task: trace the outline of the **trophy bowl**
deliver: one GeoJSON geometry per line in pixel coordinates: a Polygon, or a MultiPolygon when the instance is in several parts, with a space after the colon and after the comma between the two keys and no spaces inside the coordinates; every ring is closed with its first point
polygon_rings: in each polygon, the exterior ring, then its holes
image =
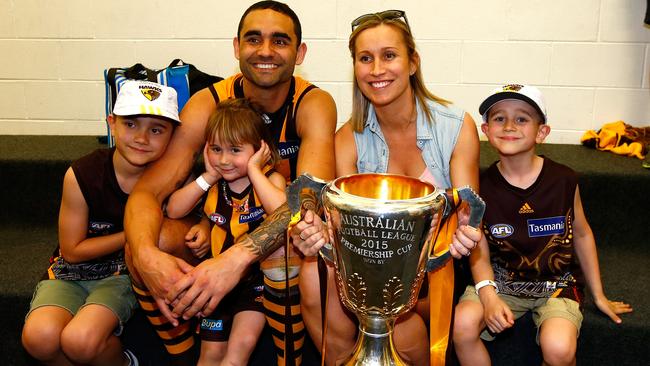
{"type": "Polygon", "coordinates": [[[338,178],[325,186],[322,193],[322,199],[330,229],[332,233],[334,263],[338,291],[343,304],[359,319],[359,336],[354,350],[343,365],[405,365],[394,348],[392,333],[395,319],[405,313],[415,305],[430,254],[430,239],[439,226],[445,210],[447,199],[443,191],[437,190],[433,185],[415,178],[386,174],[356,174],[338,178]]]}

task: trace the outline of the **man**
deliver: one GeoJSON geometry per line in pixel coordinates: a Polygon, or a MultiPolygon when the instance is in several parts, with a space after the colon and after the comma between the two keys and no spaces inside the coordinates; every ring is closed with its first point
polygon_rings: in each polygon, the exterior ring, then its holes
{"type": "MultiPolygon", "coordinates": [[[[237,283],[248,266],[276,250],[283,240],[277,240],[290,215],[287,205],[281,207],[250,235],[217,257],[206,260],[194,267],[185,260],[190,258],[180,245],[188,227],[187,222],[164,219],[160,206],[168,195],[183,184],[204,144],[204,131],[208,118],[215,109],[217,100],[226,97],[243,96],[258,104],[271,120],[280,120],[288,129],[295,128],[294,144],[288,136],[291,132],[282,127],[278,140],[287,144],[289,153],[285,165],[288,180],[305,172],[324,179],[334,179],[334,134],[336,126],[336,109],[332,98],[326,91],[311,87],[303,80],[293,76],[294,66],[302,63],[306,52],[306,45],[301,42],[301,30],[298,18],[287,5],[273,1],[263,1],[252,5],[246,10],[239,23],[237,36],[233,41],[235,57],[239,60],[242,77],[229,78],[197,93],[188,101],[181,113],[182,124],[176,131],[164,156],[144,174],[130,195],[125,214],[125,229],[131,258],[129,267],[132,272],[136,292],[141,299],[147,296],[145,288],[149,291],[164,316],[176,328],[181,318],[187,320],[197,315],[211,313],[219,302],[237,283]],[[303,89],[301,95],[289,95],[298,88],[303,89]]],[[[171,355],[185,355],[191,345],[191,336],[180,340],[177,332],[170,332],[169,327],[161,330],[177,341],[164,340],[171,355]]]]}

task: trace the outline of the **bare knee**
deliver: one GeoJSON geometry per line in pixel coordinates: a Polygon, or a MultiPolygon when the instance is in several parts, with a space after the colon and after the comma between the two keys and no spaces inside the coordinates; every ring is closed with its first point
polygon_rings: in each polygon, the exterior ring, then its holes
{"type": "Polygon", "coordinates": [[[456,307],[452,334],[454,342],[461,343],[477,340],[484,326],[482,305],[471,301],[461,301],[456,307]]]}
{"type": "Polygon", "coordinates": [[[217,342],[203,341],[201,344],[200,358],[197,366],[207,366],[216,364],[221,365],[226,355],[227,346],[226,342],[217,342]]]}
{"type": "Polygon", "coordinates": [[[104,348],[103,343],[106,341],[90,326],[85,327],[67,326],[61,334],[61,348],[68,358],[78,363],[87,364],[94,360],[100,351],[104,348]]]}
{"type": "Polygon", "coordinates": [[[418,365],[428,365],[429,361],[428,342],[427,329],[421,317],[414,312],[409,312],[398,320],[395,326],[394,339],[396,348],[399,353],[409,364],[418,365]]]}
{"type": "Polygon", "coordinates": [[[54,359],[61,352],[60,339],[62,329],[58,326],[54,326],[45,322],[41,324],[34,324],[28,320],[23,328],[22,335],[22,344],[26,351],[33,357],[41,361],[46,361],[54,359]]]}
{"type": "Polygon", "coordinates": [[[540,342],[540,343],[545,364],[554,366],[559,365],[575,365],[576,342],[563,342],[562,340],[546,339],[544,343],[540,342]]]}
{"type": "Polygon", "coordinates": [[[61,353],[61,334],[63,330],[72,318],[72,314],[62,308],[54,306],[45,306],[33,310],[27,318],[22,333],[22,343],[26,351],[35,358],[41,361],[55,360],[61,353]]]}
{"type": "Polygon", "coordinates": [[[575,359],[577,344],[577,331],[573,325],[568,320],[560,319],[551,325],[546,323],[553,319],[549,319],[543,323],[540,332],[540,345],[545,364],[554,366],[559,365],[575,365],[575,359]]]}

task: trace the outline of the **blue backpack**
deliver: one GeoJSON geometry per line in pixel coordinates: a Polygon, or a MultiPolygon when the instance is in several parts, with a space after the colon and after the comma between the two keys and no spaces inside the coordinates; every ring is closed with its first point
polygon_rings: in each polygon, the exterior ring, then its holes
{"type": "MultiPolygon", "coordinates": [[[[150,69],[139,63],[127,68],[110,68],[104,70],[104,76],[106,91],[105,109],[107,118],[111,113],[116,100],[117,95],[122,85],[125,81],[130,79],[151,81],[174,88],[178,96],[178,106],[180,111],[191,96],[198,91],[223,79],[223,78],[205,73],[199,70],[191,64],[187,64],[180,59],[176,59],[171,62],[169,66],[163,69],[157,70],[150,69]]],[[[107,123],[107,137],[106,141],[111,148],[114,144],[110,129],[107,123]]]]}

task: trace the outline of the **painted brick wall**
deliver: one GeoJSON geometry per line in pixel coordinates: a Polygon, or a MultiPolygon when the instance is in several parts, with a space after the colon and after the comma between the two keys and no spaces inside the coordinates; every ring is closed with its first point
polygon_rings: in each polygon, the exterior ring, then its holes
{"type": "MultiPolygon", "coordinates": [[[[646,4],[645,0],[403,0],[399,1],[355,0],[287,0],[300,17],[308,49],[307,58],[297,72],[330,92],[336,100],[341,124],[350,113],[351,63],[347,48],[351,20],[363,13],[396,8],[406,11],[418,44],[424,74],[431,91],[466,109],[480,122],[476,107],[491,89],[506,82],[528,83],[540,87],[546,96],[553,131],[548,142],[577,143],[584,130],[598,128],[606,122],[622,120],[637,126],[650,126],[650,28],[643,25],[646,4]]],[[[80,0],[0,0],[0,134],[100,135],[105,133],[102,69],[115,66],[130,66],[138,61],[152,68],[164,68],[173,58],[181,58],[210,73],[226,76],[238,71],[232,50],[232,38],[243,10],[254,1],[192,0],[150,0],[145,2],[129,0],[94,1],[80,0]]]]}

